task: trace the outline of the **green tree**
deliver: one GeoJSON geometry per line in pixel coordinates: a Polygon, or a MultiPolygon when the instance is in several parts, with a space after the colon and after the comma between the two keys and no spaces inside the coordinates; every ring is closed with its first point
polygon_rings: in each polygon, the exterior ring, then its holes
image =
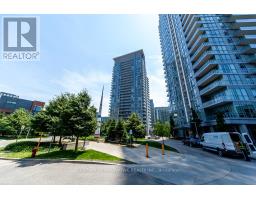
{"type": "Polygon", "coordinates": [[[11,135],[15,135],[15,130],[11,125],[10,121],[9,121],[7,116],[2,116],[4,117],[0,118],[0,133],[3,134],[11,135]]]}
{"type": "Polygon", "coordinates": [[[31,127],[31,121],[32,117],[30,113],[24,109],[22,108],[20,109],[18,109],[13,113],[8,116],[7,119],[9,123],[9,126],[11,126],[13,131],[12,133],[16,135],[17,139],[18,137],[23,132],[24,132],[28,131],[31,127]]]}
{"type": "Polygon", "coordinates": [[[63,110],[60,117],[63,123],[62,125],[66,128],[65,129],[70,131],[72,135],[75,135],[76,137],[75,151],[77,151],[79,138],[81,136],[88,136],[94,134],[97,125],[96,116],[96,109],[92,106],[90,105],[91,101],[91,99],[87,92],[88,91],[83,90],[83,91],[77,94],[78,95],[68,93],[64,94],[63,97],[67,103],[66,105],[63,105],[63,110]]]}
{"type": "Polygon", "coordinates": [[[126,141],[127,135],[126,129],[124,124],[123,120],[118,120],[118,122],[117,123],[114,131],[115,135],[115,140],[116,140],[120,143],[126,141]]]}
{"type": "Polygon", "coordinates": [[[175,136],[174,132],[175,124],[174,120],[171,114],[170,117],[169,121],[170,129],[170,134],[172,137],[176,137],[175,136]]]}
{"type": "Polygon", "coordinates": [[[0,119],[4,118],[5,116],[5,114],[1,112],[0,113],[0,119]]]}
{"type": "Polygon", "coordinates": [[[216,130],[219,131],[227,131],[227,124],[226,126],[224,116],[222,112],[218,112],[216,115],[216,130]]]}
{"type": "Polygon", "coordinates": [[[157,121],[154,125],[154,129],[153,131],[154,135],[156,135],[160,137],[162,137],[163,145],[164,143],[164,137],[170,137],[170,124],[166,122],[167,123],[162,123],[158,121],[158,123],[157,121]]]}
{"type": "Polygon", "coordinates": [[[86,137],[90,135],[94,134],[97,125],[96,116],[96,109],[91,105],[91,99],[86,90],[84,90],[77,94],[65,93],[60,95],[51,100],[46,108],[46,114],[49,118],[47,122],[49,126],[47,129],[55,135],[59,135],[60,137],[59,143],[61,143],[61,138],[64,136],[76,136],[75,150],[77,152],[79,139],[82,135],[86,137]]]}
{"type": "Polygon", "coordinates": [[[69,119],[67,119],[63,118],[63,113],[68,104],[68,96],[71,94],[62,94],[58,96],[57,96],[49,102],[48,106],[46,108],[46,113],[49,118],[49,126],[50,124],[49,130],[54,137],[54,141],[55,140],[55,136],[59,136],[59,142],[60,146],[62,142],[62,137],[66,135],[70,135],[67,125],[65,121],[69,119]]]}
{"type": "Polygon", "coordinates": [[[40,132],[48,132],[51,126],[50,121],[50,116],[47,115],[45,111],[41,111],[39,112],[32,118],[31,122],[31,126],[35,131],[40,132]]]}
{"type": "Polygon", "coordinates": [[[115,133],[116,121],[113,119],[109,120],[109,121],[107,129],[107,134],[106,141],[113,141],[115,138],[115,133]]]}
{"type": "Polygon", "coordinates": [[[101,124],[101,136],[103,136],[107,137],[107,135],[108,129],[112,121],[111,120],[110,118],[109,120],[108,120],[105,122],[101,124]]]}
{"type": "Polygon", "coordinates": [[[126,123],[127,131],[132,130],[133,135],[132,136],[137,139],[138,138],[144,138],[146,136],[145,127],[139,117],[136,113],[132,113],[130,117],[127,119],[126,123]]]}
{"type": "Polygon", "coordinates": [[[192,115],[190,121],[190,128],[194,137],[196,135],[201,136],[201,122],[202,122],[197,113],[192,107],[191,110],[192,115]]]}

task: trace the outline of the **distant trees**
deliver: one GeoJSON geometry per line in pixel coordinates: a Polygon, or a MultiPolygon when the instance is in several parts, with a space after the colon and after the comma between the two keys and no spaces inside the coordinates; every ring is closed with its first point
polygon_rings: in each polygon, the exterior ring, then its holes
{"type": "Polygon", "coordinates": [[[153,131],[154,135],[156,135],[160,137],[162,137],[163,141],[164,144],[164,137],[170,137],[170,124],[168,122],[164,123],[162,123],[158,121],[158,123],[157,121],[154,125],[154,129],[153,131]]]}
{"type": "Polygon", "coordinates": [[[105,140],[108,141],[116,142],[121,143],[126,143],[129,137],[128,133],[131,129],[132,131],[132,137],[136,138],[144,138],[146,134],[145,131],[145,127],[142,122],[138,115],[134,113],[132,113],[130,117],[126,120],[120,120],[116,121],[113,119],[108,120],[105,124],[102,125],[102,129],[101,130],[102,134],[105,134],[106,136],[105,140]]]}
{"type": "Polygon", "coordinates": [[[108,133],[108,129],[110,125],[112,122],[112,120],[108,119],[110,120],[108,120],[105,122],[101,124],[100,133],[101,131],[101,136],[106,137],[107,137],[108,133]]]}
{"type": "Polygon", "coordinates": [[[5,134],[8,135],[12,135],[16,137],[16,138],[23,133],[24,133],[28,132],[31,126],[31,121],[32,117],[30,113],[24,109],[17,109],[15,112],[9,115],[1,115],[0,120],[0,132],[5,134]]]}
{"type": "Polygon", "coordinates": [[[11,124],[8,117],[3,115],[1,115],[0,118],[0,133],[3,135],[13,135],[15,134],[15,130],[13,126],[11,124]]]}
{"type": "Polygon", "coordinates": [[[136,113],[132,113],[129,118],[128,118],[126,122],[126,126],[128,131],[131,130],[132,130],[132,136],[137,139],[138,138],[144,138],[146,136],[145,127],[142,122],[138,115],[136,113]]]}
{"type": "Polygon", "coordinates": [[[81,136],[88,136],[94,134],[97,125],[96,118],[96,110],[91,104],[91,99],[86,90],[84,90],[77,94],[65,93],[60,95],[51,100],[46,108],[42,111],[33,116],[27,111],[23,109],[18,109],[13,113],[9,115],[0,115],[0,132],[3,133],[15,135],[17,136],[23,132],[32,129],[37,132],[51,133],[55,137],[56,136],[60,136],[60,144],[62,136],[76,136],[76,141],[75,150],[79,149],[78,148],[78,141],[81,136]]]}
{"type": "Polygon", "coordinates": [[[113,119],[111,119],[107,122],[106,127],[106,141],[114,141],[115,139],[115,133],[116,121],[113,119]]]}
{"type": "Polygon", "coordinates": [[[125,125],[123,120],[118,120],[118,122],[117,123],[114,131],[115,135],[115,141],[116,139],[119,143],[126,142],[127,137],[127,133],[125,125]]]}

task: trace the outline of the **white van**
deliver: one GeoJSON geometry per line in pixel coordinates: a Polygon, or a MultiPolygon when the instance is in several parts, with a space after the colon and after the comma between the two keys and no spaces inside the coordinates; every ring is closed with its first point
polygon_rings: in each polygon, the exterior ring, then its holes
{"type": "Polygon", "coordinates": [[[218,152],[219,156],[223,156],[224,154],[237,155],[243,155],[243,153],[240,148],[239,145],[244,144],[248,145],[247,144],[245,137],[244,139],[241,134],[237,132],[213,132],[209,133],[204,133],[201,139],[200,145],[201,144],[203,149],[205,149],[218,152]]]}

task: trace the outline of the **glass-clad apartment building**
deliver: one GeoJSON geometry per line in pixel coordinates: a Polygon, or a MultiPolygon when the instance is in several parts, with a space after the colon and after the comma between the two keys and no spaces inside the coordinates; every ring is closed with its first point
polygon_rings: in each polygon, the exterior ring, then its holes
{"type": "Polygon", "coordinates": [[[148,134],[151,126],[151,121],[150,117],[151,113],[150,111],[149,88],[149,83],[147,75],[146,70],[145,58],[143,50],[139,50],[134,52],[121,56],[114,58],[114,64],[112,76],[112,82],[110,102],[110,118],[117,119],[126,119],[133,113],[137,113],[143,122],[147,129],[148,134]]]}
{"type": "Polygon", "coordinates": [[[249,132],[256,139],[256,35],[256,15],[237,15],[227,14],[223,15],[211,14],[193,14],[171,15],[159,15],[159,29],[163,61],[168,94],[171,111],[179,128],[183,129],[187,127],[191,113],[191,108],[197,110],[202,120],[202,124],[206,130],[213,131],[216,124],[216,113],[222,112],[230,130],[242,132],[249,132]]]}

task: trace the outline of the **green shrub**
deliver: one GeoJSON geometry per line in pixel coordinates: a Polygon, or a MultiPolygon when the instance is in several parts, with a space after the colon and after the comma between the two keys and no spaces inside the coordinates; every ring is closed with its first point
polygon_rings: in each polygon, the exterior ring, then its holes
{"type": "MultiPolygon", "coordinates": [[[[20,141],[22,142],[12,143],[7,145],[4,149],[6,151],[18,152],[25,151],[32,151],[32,149],[38,145],[38,142],[36,141],[20,141]]],[[[48,149],[50,145],[50,142],[42,142],[41,141],[39,150],[48,149]]],[[[51,147],[53,148],[55,148],[59,145],[55,144],[52,144],[51,147]]]]}
{"type": "Polygon", "coordinates": [[[96,139],[95,136],[92,135],[87,137],[86,136],[86,140],[93,141],[97,141],[97,137],[96,139]]]}

